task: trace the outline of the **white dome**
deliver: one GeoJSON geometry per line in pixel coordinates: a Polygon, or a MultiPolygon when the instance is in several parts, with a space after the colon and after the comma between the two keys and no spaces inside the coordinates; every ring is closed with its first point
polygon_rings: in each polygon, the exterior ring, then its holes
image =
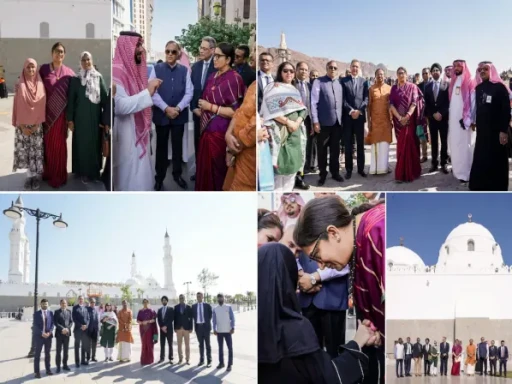
{"type": "Polygon", "coordinates": [[[396,246],[386,249],[386,261],[388,264],[391,263],[395,266],[410,266],[425,267],[424,263],[420,256],[415,253],[415,252],[404,246],[396,246]]]}
{"type": "Polygon", "coordinates": [[[480,238],[480,239],[484,238],[489,240],[495,243],[495,240],[493,236],[490,231],[480,224],[472,222],[467,222],[460,225],[451,231],[446,240],[445,243],[449,243],[453,240],[459,238],[475,239],[480,238]]]}

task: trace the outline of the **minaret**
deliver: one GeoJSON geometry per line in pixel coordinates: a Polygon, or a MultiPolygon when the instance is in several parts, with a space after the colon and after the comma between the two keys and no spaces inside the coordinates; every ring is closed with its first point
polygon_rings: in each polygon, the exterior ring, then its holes
{"type": "Polygon", "coordinates": [[[278,49],[279,64],[283,63],[284,62],[290,61],[291,57],[291,55],[288,50],[286,42],[286,40],[284,32],[281,33],[281,38],[280,45],[278,49]]]}
{"type": "Polygon", "coordinates": [[[131,268],[131,278],[135,278],[137,274],[137,272],[136,257],[134,251],[132,255],[131,268]]]}
{"type": "Polygon", "coordinates": [[[176,297],[176,292],[173,281],[172,272],[172,258],[170,240],[167,230],[166,231],[164,241],[164,248],[163,246],[164,254],[163,260],[164,268],[164,289],[168,290],[172,293],[168,296],[176,297]]]}
{"type": "MultiPolygon", "coordinates": [[[[25,258],[26,243],[28,243],[28,240],[25,234],[25,217],[22,211],[20,219],[13,220],[13,225],[9,235],[10,243],[10,257],[8,278],[8,282],[18,284],[25,282],[24,275],[26,259],[25,258]]],[[[23,207],[23,202],[20,195],[13,206],[18,207],[23,207]]]]}
{"type": "Polygon", "coordinates": [[[29,239],[25,237],[24,250],[24,268],[23,279],[23,283],[30,283],[30,264],[31,266],[30,259],[30,245],[28,240],[29,239]]]}

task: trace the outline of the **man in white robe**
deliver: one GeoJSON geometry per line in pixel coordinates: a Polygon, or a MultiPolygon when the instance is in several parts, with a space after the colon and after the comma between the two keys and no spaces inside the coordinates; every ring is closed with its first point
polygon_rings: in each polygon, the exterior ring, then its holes
{"type": "Polygon", "coordinates": [[[148,82],[146,59],[142,36],[134,32],[121,32],[117,42],[113,63],[113,80],[116,90],[114,100],[115,127],[113,134],[114,155],[113,159],[114,185],[115,190],[124,191],[153,191],[154,173],[154,168],[151,163],[150,148],[151,116],[152,97],[162,80],[155,79],[148,82]]]}
{"type": "Polygon", "coordinates": [[[471,147],[473,131],[471,127],[472,123],[471,118],[471,97],[474,87],[474,83],[465,61],[461,60],[454,61],[449,91],[450,100],[449,117],[448,145],[450,152],[453,176],[463,183],[468,183],[472,164],[473,153],[471,147]]]}

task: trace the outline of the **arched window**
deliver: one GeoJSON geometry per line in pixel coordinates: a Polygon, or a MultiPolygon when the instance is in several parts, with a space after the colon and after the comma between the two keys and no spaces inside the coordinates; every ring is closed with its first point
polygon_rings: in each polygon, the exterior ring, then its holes
{"type": "Polygon", "coordinates": [[[475,245],[474,241],[470,239],[467,244],[468,244],[468,251],[474,251],[475,249],[475,245]]]}
{"type": "Polygon", "coordinates": [[[94,39],[95,37],[95,27],[93,23],[87,23],[86,26],[86,38],[90,39],[94,39]]]}
{"type": "Polygon", "coordinates": [[[50,36],[49,27],[49,23],[47,22],[41,22],[40,25],[40,38],[49,38],[50,36]]]}

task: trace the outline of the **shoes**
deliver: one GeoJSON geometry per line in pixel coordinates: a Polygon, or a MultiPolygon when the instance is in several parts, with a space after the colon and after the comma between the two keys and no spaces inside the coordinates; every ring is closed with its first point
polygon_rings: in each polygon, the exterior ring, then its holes
{"type": "Polygon", "coordinates": [[[187,359],[186,361],[186,365],[190,365],[189,361],[187,359]]]}
{"type": "Polygon", "coordinates": [[[443,174],[448,174],[449,172],[446,165],[445,165],[441,167],[441,170],[443,174]]]}
{"type": "Polygon", "coordinates": [[[108,362],[110,360],[107,358],[105,358],[104,362],[108,362]]]}
{"type": "Polygon", "coordinates": [[[342,176],[338,174],[337,175],[333,175],[332,178],[337,181],[339,182],[343,182],[344,180],[342,176]]]}
{"type": "Polygon", "coordinates": [[[224,364],[220,364],[215,368],[217,369],[221,369],[225,367],[225,365],[224,364]]]}
{"type": "Polygon", "coordinates": [[[207,363],[206,367],[209,368],[212,366],[212,362],[211,361],[207,362],[207,363]]]}
{"type": "Polygon", "coordinates": [[[351,179],[352,175],[352,171],[347,171],[345,178],[348,180],[351,179]]]}
{"type": "Polygon", "coordinates": [[[204,365],[204,361],[201,360],[198,365],[198,367],[204,365]]]}
{"type": "Polygon", "coordinates": [[[195,174],[190,177],[190,181],[195,182],[196,178],[196,175],[195,174]]]}
{"type": "Polygon", "coordinates": [[[50,370],[49,369],[46,373],[47,376],[51,376],[55,374],[50,370]]]}
{"type": "Polygon", "coordinates": [[[163,363],[164,362],[164,358],[160,358],[159,363],[163,363]]]}
{"type": "Polygon", "coordinates": [[[66,371],[70,371],[70,369],[67,365],[63,367],[63,370],[66,371]]]}
{"type": "Polygon", "coordinates": [[[39,373],[37,373],[33,376],[37,379],[41,379],[41,374],[39,373]]]}
{"type": "Polygon", "coordinates": [[[97,362],[96,358],[92,358],[91,361],[93,362],[97,362]]]}
{"type": "Polygon", "coordinates": [[[185,190],[189,189],[188,188],[188,185],[184,179],[180,176],[179,177],[175,177],[174,180],[178,185],[181,188],[185,190]]]}
{"type": "Polygon", "coordinates": [[[326,178],[324,175],[322,178],[321,176],[317,184],[319,186],[323,186],[325,184],[326,178]]]}
{"type": "Polygon", "coordinates": [[[309,190],[310,188],[310,186],[304,182],[303,178],[300,176],[296,176],[295,187],[295,188],[303,190],[309,190]]]}
{"type": "Polygon", "coordinates": [[[366,178],[367,176],[367,175],[364,171],[364,170],[362,171],[358,171],[358,173],[361,177],[366,178]]]}
{"type": "Polygon", "coordinates": [[[438,168],[437,164],[436,166],[432,165],[428,172],[430,173],[435,172],[436,172],[438,168]]]}
{"type": "Polygon", "coordinates": [[[161,191],[163,187],[163,182],[161,181],[156,181],[154,186],[154,190],[157,191],[161,191]]]}
{"type": "Polygon", "coordinates": [[[178,364],[182,364],[183,360],[180,358],[178,362],[178,364]]]}
{"type": "Polygon", "coordinates": [[[61,370],[59,366],[58,368],[57,366],[56,371],[57,374],[61,372],[61,370]]]}
{"type": "Polygon", "coordinates": [[[232,366],[230,365],[229,364],[226,370],[227,372],[228,370],[228,372],[232,370],[232,366]]]}
{"type": "Polygon", "coordinates": [[[428,160],[427,157],[422,157],[420,161],[420,163],[423,163],[427,161],[428,160]]]}
{"type": "Polygon", "coordinates": [[[82,365],[88,366],[89,364],[89,362],[82,362],[81,366],[82,365]]]}

